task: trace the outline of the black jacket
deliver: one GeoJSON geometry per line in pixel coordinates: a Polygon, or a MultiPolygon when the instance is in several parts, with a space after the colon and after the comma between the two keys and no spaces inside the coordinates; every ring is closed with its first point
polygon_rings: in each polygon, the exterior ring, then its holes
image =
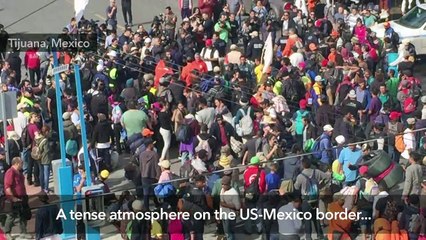
{"type": "Polygon", "coordinates": [[[247,48],[247,52],[246,57],[251,60],[254,61],[256,58],[259,59],[261,58],[262,51],[264,46],[264,42],[258,37],[255,37],[249,42],[247,48]]]}
{"type": "MultiPolygon", "coordinates": [[[[220,149],[220,146],[222,146],[221,134],[219,124],[216,122],[214,122],[211,127],[210,130],[210,135],[214,137],[216,139],[217,145],[216,143],[216,148],[220,149]]],[[[224,121],[224,126],[226,134],[227,140],[228,138],[228,143],[230,143],[230,137],[233,136],[234,136],[234,129],[231,124],[227,123],[229,122],[224,121]]]]}
{"type": "Polygon", "coordinates": [[[175,103],[183,102],[184,105],[186,105],[186,99],[184,95],[183,95],[186,84],[182,81],[180,80],[172,82],[169,86],[169,88],[175,101],[175,103]]]}
{"type": "Polygon", "coordinates": [[[106,143],[112,141],[112,144],[114,144],[114,133],[111,126],[111,123],[107,121],[101,121],[95,126],[92,137],[91,142],[91,146],[94,147],[96,143],[106,143]]]}
{"type": "Polygon", "coordinates": [[[59,212],[59,208],[55,205],[49,205],[38,209],[36,213],[35,227],[36,233],[36,240],[57,234],[61,234],[63,232],[62,223],[60,219],[56,220],[59,212]]]}

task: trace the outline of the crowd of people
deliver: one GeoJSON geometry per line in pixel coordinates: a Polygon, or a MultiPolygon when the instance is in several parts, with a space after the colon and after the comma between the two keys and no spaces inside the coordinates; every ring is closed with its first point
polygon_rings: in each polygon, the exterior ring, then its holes
{"type": "MultiPolygon", "coordinates": [[[[422,92],[422,82],[415,73],[419,64],[414,45],[407,39],[401,39],[388,20],[377,14],[389,5],[386,1],[361,1],[356,5],[349,5],[348,1],[335,1],[335,7],[328,3],[297,1],[294,5],[286,3],[282,16],[272,16],[268,0],[253,1],[252,9],[245,9],[242,1],[200,0],[195,8],[192,0],[179,0],[180,17],[167,6],[164,13],[154,18],[150,29],[146,31],[143,25],[133,26],[131,0],[121,0],[126,29],[119,33],[117,20],[118,4],[112,0],[106,10],[106,22],[99,25],[83,18],[78,23],[74,17],[63,30],[62,37],[95,41],[97,48],[93,49],[28,49],[23,60],[18,51],[11,50],[2,62],[0,78],[3,92],[16,92],[18,97],[17,117],[9,121],[0,142],[9,149],[0,148],[1,192],[14,206],[7,214],[2,229],[9,239],[16,238],[11,232],[15,219],[20,218],[22,234],[26,233],[26,221],[31,218],[25,184],[40,188],[43,203],[52,190],[49,186],[53,160],[60,158],[58,130],[64,132],[66,154],[74,167],[73,187],[76,195],[80,197],[89,177],[104,187],[104,192],[110,194],[108,211],[154,211],[161,209],[194,213],[218,210],[238,213],[241,209],[250,210],[273,209],[285,213],[312,213],[313,218],[284,220],[261,218],[243,221],[243,228],[237,227],[241,220],[223,219],[210,222],[198,220],[149,221],[137,220],[114,222],[123,239],[203,239],[206,224],[215,224],[218,238],[241,239],[238,234],[262,234],[266,240],[293,239],[422,239],[426,237],[425,205],[426,147],[426,98],[422,92]],[[130,154],[131,160],[124,168],[126,178],[134,182],[136,188],[123,192],[116,200],[108,185],[108,177],[125,154],[130,154]],[[79,79],[84,95],[84,117],[89,159],[84,159],[79,106],[76,97],[76,84],[79,79]],[[361,218],[356,220],[345,219],[317,220],[315,211],[337,213],[348,211],[361,213],[361,218]],[[53,77],[54,53],[60,64],[70,64],[70,69],[60,74],[59,87],[53,77]],[[384,22],[384,39],[378,38],[370,27],[379,22],[384,22]],[[56,88],[61,90],[62,109],[57,109],[56,88]],[[179,172],[171,171],[173,157],[178,157],[179,172]],[[80,78],[76,80],[73,64],[80,65],[80,78]],[[21,73],[22,63],[29,74],[21,73]],[[63,120],[63,129],[58,129],[59,120],[63,120]],[[85,161],[90,161],[90,169],[85,169],[85,161]]],[[[43,218],[59,209],[53,208],[37,215],[36,240],[61,233],[60,223],[53,221],[43,222],[43,218]]],[[[84,221],[77,224],[78,239],[84,239],[84,221]]],[[[76,201],[77,209],[83,210],[81,201],[76,201]]]]}

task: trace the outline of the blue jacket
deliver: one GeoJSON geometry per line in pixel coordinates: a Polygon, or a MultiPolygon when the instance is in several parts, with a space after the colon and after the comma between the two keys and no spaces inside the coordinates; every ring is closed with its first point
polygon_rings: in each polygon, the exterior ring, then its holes
{"type": "Polygon", "coordinates": [[[320,144],[319,148],[321,152],[322,155],[320,161],[325,164],[330,164],[332,160],[330,157],[329,151],[330,151],[332,147],[331,142],[330,136],[326,135],[328,134],[323,133],[320,138],[320,144]]]}

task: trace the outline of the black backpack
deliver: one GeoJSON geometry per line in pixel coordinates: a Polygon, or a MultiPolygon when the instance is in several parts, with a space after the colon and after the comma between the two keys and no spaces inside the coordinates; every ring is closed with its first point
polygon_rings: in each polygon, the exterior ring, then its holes
{"type": "Polygon", "coordinates": [[[182,124],[180,128],[177,133],[176,138],[177,141],[184,143],[188,143],[190,140],[192,136],[192,132],[191,127],[187,124],[182,124]]]}
{"type": "Polygon", "coordinates": [[[27,127],[26,125],[22,132],[21,139],[23,147],[26,148],[32,144],[32,142],[31,138],[29,134],[28,128],[28,124],[27,127]]]}
{"type": "Polygon", "coordinates": [[[259,179],[261,170],[259,167],[257,174],[255,178],[250,184],[245,191],[244,196],[247,202],[257,202],[257,199],[258,201],[260,195],[259,184],[259,179]]]}

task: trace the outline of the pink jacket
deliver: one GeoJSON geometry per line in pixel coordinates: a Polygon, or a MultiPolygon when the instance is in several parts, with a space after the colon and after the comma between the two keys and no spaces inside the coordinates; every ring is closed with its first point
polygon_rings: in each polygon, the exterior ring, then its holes
{"type": "Polygon", "coordinates": [[[40,66],[40,59],[38,53],[38,49],[34,48],[31,48],[26,51],[24,62],[26,67],[29,69],[38,69],[40,66]]]}
{"type": "Polygon", "coordinates": [[[354,30],[354,34],[356,35],[358,39],[360,44],[363,44],[367,42],[367,30],[365,26],[366,25],[361,25],[360,27],[356,26],[355,26],[354,30]]]}

